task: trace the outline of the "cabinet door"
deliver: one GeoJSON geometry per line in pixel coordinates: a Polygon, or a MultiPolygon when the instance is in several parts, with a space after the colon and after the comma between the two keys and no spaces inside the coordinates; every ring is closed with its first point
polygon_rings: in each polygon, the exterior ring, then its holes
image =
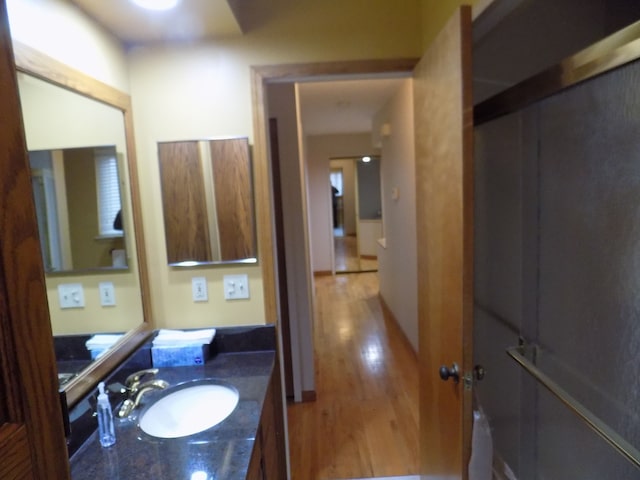
{"type": "Polygon", "coordinates": [[[263,407],[261,423],[262,454],[263,458],[263,464],[265,480],[275,480],[280,478],[276,436],[276,429],[274,413],[274,384],[272,380],[270,384],[263,407]]]}
{"type": "Polygon", "coordinates": [[[265,399],[261,419],[261,431],[263,466],[265,480],[279,480],[287,478],[286,465],[286,456],[284,434],[284,422],[280,368],[277,356],[274,368],[265,399]]]}
{"type": "Polygon", "coordinates": [[[264,474],[262,466],[262,459],[263,455],[262,450],[261,433],[262,429],[259,428],[255,439],[254,446],[247,473],[246,480],[264,480],[264,474]]]}
{"type": "Polygon", "coordinates": [[[5,0],[0,0],[0,90],[2,94],[2,114],[0,118],[0,476],[3,480],[34,479],[60,480],[69,478],[68,458],[57,388],[57,376],[42,264],[26,149],[5,0]]]}

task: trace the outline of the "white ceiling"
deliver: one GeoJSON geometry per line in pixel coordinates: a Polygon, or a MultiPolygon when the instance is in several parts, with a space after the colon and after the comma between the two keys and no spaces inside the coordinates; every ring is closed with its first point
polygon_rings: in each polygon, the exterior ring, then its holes
{"type": "Polygon", "coordinates": [[[304,132],[308,135],[343,133],[359,133],[371,131],[373,117],[387,102],[405,79],[399,78],[388,78],[384,79],[370,79],[348,80],[301,83],[299,88],[301,112],[301,118],[304,132]]]}
{"type": "MultiPolygon", "coordinates": [[[[181,0],[178,7],[172,11],[156,12],[145,10],[133,4],[128,0],[71,0],[88,15],[119,39],[126,48],[135,45],[195,41],[233,35],[243,35],[243,30],[233,13],[246,20],[252,10],[249,0],[181,0]]],[[[371,130],[372,117],[387,101],[403,80],[398,78],[368,79],[300,83],[302,124],[306,135],[367,132],[371,130]]],[[[245,21],[245,31],[251,22],[245,21]]]]}
{"type": "Polygon", "coordinates": [[[242,34],[241,28],[227,0],[181,0],[176,8],[168,11],[149,11],[137,6],[128,0],[72,0],[78,7],[112,33],[126,46],[141,44],[199,40],[200,39],[242,34]]]}

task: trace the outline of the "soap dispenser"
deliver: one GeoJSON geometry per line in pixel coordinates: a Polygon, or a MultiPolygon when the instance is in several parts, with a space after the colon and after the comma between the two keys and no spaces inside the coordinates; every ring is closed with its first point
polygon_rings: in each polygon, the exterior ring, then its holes
{"type": "Polygon", "coordinates": [[[100,442],[103,447],[109,447],[116,443],[115,433],[115,429],[111,406],[109,402],[108,396],[104,388],[104,382],[100,382],[98,386],[99,394],[97,398],[97,412],[98,422],[99,438],[100,442]]]}

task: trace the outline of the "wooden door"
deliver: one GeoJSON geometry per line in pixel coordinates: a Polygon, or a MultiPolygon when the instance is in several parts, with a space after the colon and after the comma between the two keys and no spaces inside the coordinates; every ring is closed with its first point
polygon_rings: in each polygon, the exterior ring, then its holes
{"type": "Polygon", "coordinates": [[[470,449],[472,417],[472,395],[470,382],[464,380],[472,371],[473,229],[471,62],[471,7],[462,7],[453,16],[429,48],[414,71],[414,105],[416,148],[419,325],[421,474],[449,479],[466,478],[470,449]],[[439,372],[441,366],[451,368],[454,363],[460,367],[459,381],[441,379],[439,372]]]}
{"type": "Polygon", "coordinates": [[[31,479],[45,479],[60,480],[69,478],[68,459],[59,399],[57,391],[57,376],[36,219],[23,127],[18,96],[16,76],[5,2],[0,0],[0,90],[2,98],[2,112],[0,116],[0,445],[0,478],[4,480],[31,479]]]}

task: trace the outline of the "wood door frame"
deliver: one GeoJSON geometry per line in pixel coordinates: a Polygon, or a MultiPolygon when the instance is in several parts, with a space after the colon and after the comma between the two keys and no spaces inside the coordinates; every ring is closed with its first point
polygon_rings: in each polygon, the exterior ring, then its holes
{"type": "MultiPolygon", "coordinates": [[[[418,62],[419,58],[400,58],[385,60],[360,60],[336,62],[289,64],[260,66],[251,66],[251,81],[254,136],[253,161],[254,186],[256,209],[256,223],[258,243],[258,258],[261,265],[266,323],[275,324],[279,337],[281,333],[278,316],[279,310],[276,282],[276,262],[274,253],[275,243],[273,193],[273,188],[271,179],[272,167],[269,156],[268,129],[269,122],[267,107],[267,85],[276,82],[293,82],[314,77],[368,75],[377,75],[401,73],[410,73],[418,62]]],[[[281,364],[286,371],[285,359],[281,359],[281,364]]]]}
{"type": "MultiPolygon", "coordinates": [[[[251,67],[252,108],[254,132],[253,166],[256,212],[256,221],[259,261],[261,265],[264,297],[265,322],[275,324],[279,345],[280,367],[283,373],[282,390],[284,396],[284,384],[289,381],[285,376],[291,372],[291,365],[285,365],[286,359],[282,357],[283,347],[287,340],[282,331],[289,331],[289,325],[280,325],[278,316],[279,310],[276,281],[277,267],[274,252],[274,222],[273,187],[271,179],[272,167],[270,160],[268,139],[269,123],[267,104],[267,85],[276,82],[293,82],[297,80],[323,76],[386,74],[402,72],[411,73],[418,61],[417,57],[386,60],[364,60],[337,62],[292,64],[251,67]]],[[[285,424],[285,443],[288,452],[288,429],[285,424]]],[[[283,418],[287,419],[285,410],[283,418]]]]}
{"type": "Polygon", "coordinates": [[[266,322],[277,324],[278,310],[276,294],[275,267],[273,249],[273,211],[271,185],[271,165],[269,160],[267,135],[268,125],[266,102],[266,88],[269,83],[280,82],[293,82],[303,79],[329,76],[410,73],[418,62],[418,58],[402,58],[386,60],[361,60],[337,62],[309,63],[257,66],[251,67],[251,80],[254,135],[254,176],[259,260],[262,268],[266,322]]]}

